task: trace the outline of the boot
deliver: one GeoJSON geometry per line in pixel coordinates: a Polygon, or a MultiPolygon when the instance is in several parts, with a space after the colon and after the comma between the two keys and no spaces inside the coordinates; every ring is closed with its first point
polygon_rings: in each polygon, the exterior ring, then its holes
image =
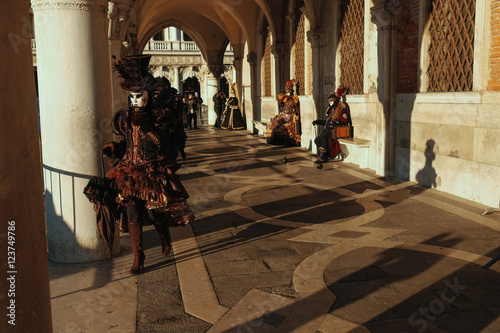
{"type": "Polygon", "coordinates": [[[171,242],[170,238],[169,227],[163,224],[157,223],[154,224],[154,225],[161,239],[162,251],[163,256],[167,256],[171,251],[171,242]]]}
{"type": "Polygon", "coordinates": [[[142,242],[142,226],[137,223],[131,223],[129,222],[128,226],[129,230],[130,238],[133,251],[134,255],[134,262],[129,272],[131,274],[139,274],[144,267],[145,255],[143,251],[142,242]]]}
{"type": "Polygon", "coordinates": [[[328,158],[326,149],[319,146],[317,156],[317,160],[313,163],[318,164],[319,164],[327,162],[328,158]]]}
{"type": "Polygon", "coordinates": [[[166,213],[160,213],[151,211],[150,217],[153,221],[154,226],[160,237],[161,241],[162,248],[162,252],[163,256],[167,256],[171,251],[171,240],[168,223],[168,219],[170,219],[170,214],[166,213]]]}

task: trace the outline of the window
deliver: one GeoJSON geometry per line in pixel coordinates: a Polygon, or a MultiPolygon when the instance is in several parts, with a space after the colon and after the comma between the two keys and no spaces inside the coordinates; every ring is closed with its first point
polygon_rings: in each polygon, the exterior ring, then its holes
{"type": "Polygon", "coordinates": [[[447,92],[472,91],[473,87],[474,38],[475,22],[475,14],[476,0],[433,0],[429,20],[429,43],[428,54],[429,58],[428,73],[428,86],[427,90],[430,92],[447,92]]]}
{"type": "Polygon", "coordinates": [[[363,94],[364,54],[364,0],[342,0],[340,7],[341,12],[340,27],[340,56],[341,54],[340,69],[341,73],[340,78],[340,82],[341,86],[349,88],[351,94],[363,94]]]}

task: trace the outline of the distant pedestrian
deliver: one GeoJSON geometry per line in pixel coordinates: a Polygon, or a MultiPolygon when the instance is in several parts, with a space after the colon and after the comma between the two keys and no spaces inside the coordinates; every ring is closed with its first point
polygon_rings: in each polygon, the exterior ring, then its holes
{"type": "Polygon", "coordinates": [[[213,96],[214,106],[214,110],[216,114],[216,120],[214,126],[216,128],[221,128],[221,121],[222,115],[226,102],[226,96],[224,92],[223,91],[219,91],[213,96]]]}

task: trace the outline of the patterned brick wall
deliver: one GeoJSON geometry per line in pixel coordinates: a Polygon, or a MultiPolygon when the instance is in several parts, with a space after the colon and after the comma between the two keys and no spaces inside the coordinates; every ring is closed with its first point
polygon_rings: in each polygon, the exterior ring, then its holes
{"type": "Polygon", "coordinates": [[[500,0],[491,0],[491,34],[492,36],[490,52],[490,79],[488,83],[488,90],[500,90],[500,0]]]}
{"type": "Polygon", "coordinates": [[[401,2],[402,9],[401,14],[402,15],[398,40],[398,93],[418,93],[418,56],[419,52],[418,47],[418,38],[419,0],[409,0],[401,2]]]}

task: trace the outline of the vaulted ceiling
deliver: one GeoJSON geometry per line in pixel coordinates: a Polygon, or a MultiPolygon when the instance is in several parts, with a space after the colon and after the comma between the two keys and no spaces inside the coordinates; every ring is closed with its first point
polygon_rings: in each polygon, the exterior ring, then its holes
{"type": "MultiPolygon", "coordinates": [[[[147,41],[158,31],[169,26],[178,28],[186,32],[197,44],[208,63],[216,64],[222,59],[223,53],[228,43],[232,43],[236,58],[243,58],[243,51],[245,43],[250,53],[255,50],[258,36],[255,32],[262,29],[262,22],[265,15],[273,36],[276,36],[276,18],[284,18],[287,14],[288,9],[298,0],[136,0],[137,28],[137,38],[140,48],[144,47],[147,41]]],[[[303,0],[311,19],[316,16],[314,10],[318,10],[320,0],[303,0]]]]}

